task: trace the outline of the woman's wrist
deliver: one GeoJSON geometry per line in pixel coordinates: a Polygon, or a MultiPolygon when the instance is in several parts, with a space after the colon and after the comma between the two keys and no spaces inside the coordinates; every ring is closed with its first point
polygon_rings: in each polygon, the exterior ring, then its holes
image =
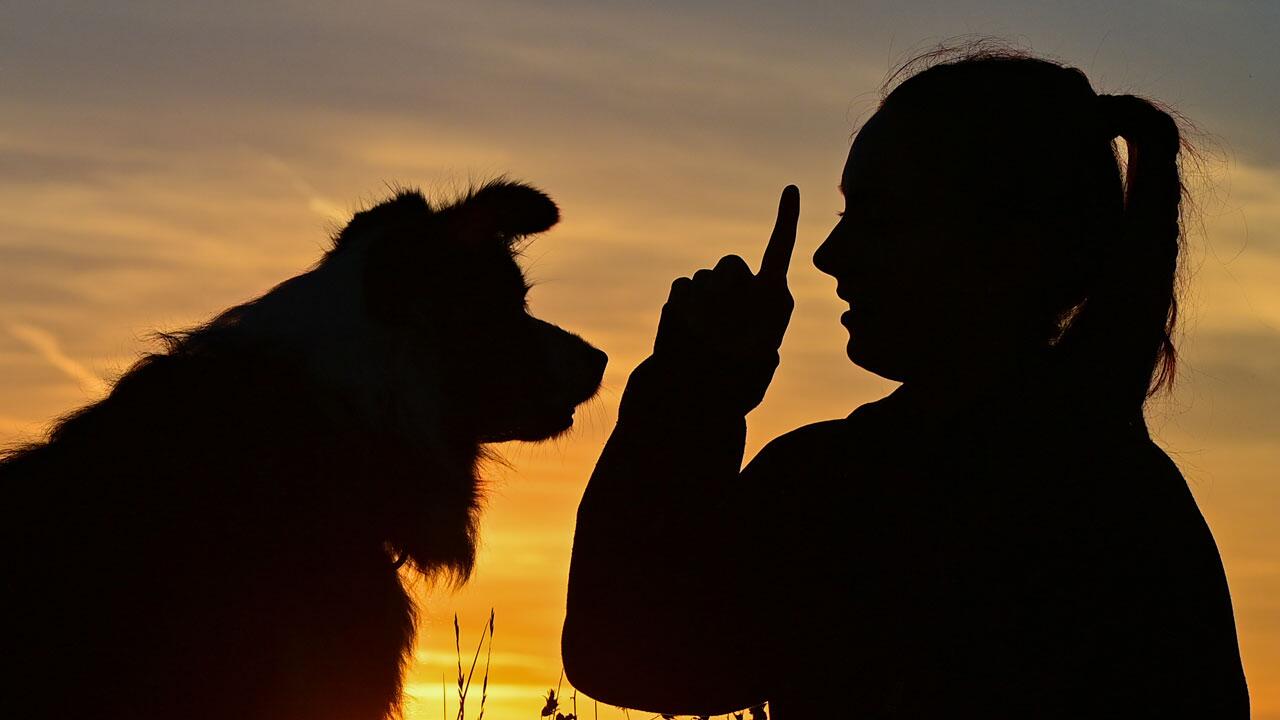
{"type": "Polygon", "coordinates": [[[619,415],[619,422],[633,416],[663,415],[665,421],[684,425],[733,420],[739,422],[760,402],[778,363],[777,353],[770,351],[750,357],[718,358],[653,355],[647,358],[632,372],[622,399],[619,415]]]}

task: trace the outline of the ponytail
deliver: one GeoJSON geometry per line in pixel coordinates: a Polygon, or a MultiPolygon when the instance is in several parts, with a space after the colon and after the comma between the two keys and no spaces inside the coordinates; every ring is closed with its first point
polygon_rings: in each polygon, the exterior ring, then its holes
{"type": "Polygon", "coordinates": [[[1101,249],[1099,275],[1057,345],[1064,357],[1080,374],[1082,389],[1108,407],[1140,416],[1144,402],[1173,382],[1176,358],[1173,336],[1177,315],[1176,280],[1181,244],[1181,203],[1183,191],[1179,167],[1180,133],[1174,118],[1146,100],[1130,95],[1097,95],[1096,104],[1100,130],[1108,142],[1117,137],[1123,139],[1127,148],[1123,213],[1115,241],[1101,249]]]}

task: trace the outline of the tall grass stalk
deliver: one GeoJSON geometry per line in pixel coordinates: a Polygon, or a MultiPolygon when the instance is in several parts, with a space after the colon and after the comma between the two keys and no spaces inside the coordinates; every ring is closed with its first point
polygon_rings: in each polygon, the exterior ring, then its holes
{"type": "Polygon", "coordinates": [[[491,658],[492,643],[494,632],[494,610],[492,607],[488,627],[488,643],[486,653],[486,666],[485,664],[482,686],[482,694],[480,704],[480,711],[477,720],[483,720],[485,709],[485,705],[487,698],[487,690],[491,658]]]}
{"type": "Polygon", "coordinates": [[[494,615],[494,611],[491,607],[491,615],[489,621],[482,630],[482,634],[479,640],[468,672],[464,676],[460,643],[460,625],[456,612],[454,617],[455,637],[455,647],[457,659],[457,683],[459,699],[459,707],[456,720],[465,720],[465,707],[466,699],[478,660],[478,656],[485,643],[487,635],[490,640],[489,648],[490,653],[487,657],[484,675],[484,690],[482,691],[481,716],[483,716],[483,706],[487,692],[487,685],[491,655],[491,644],[494,615]]]}

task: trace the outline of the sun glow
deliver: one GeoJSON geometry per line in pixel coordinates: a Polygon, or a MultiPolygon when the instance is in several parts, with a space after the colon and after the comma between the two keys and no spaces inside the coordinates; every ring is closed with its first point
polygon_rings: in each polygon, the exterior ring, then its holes
{"type": "MultiPolygon", "coordinates": [[[[447,195],[468,182],[508,172],[548,190],[565,219],[525,252],[536,314],[580,333],[611,356],[601,396],[579,412],[574,433],[548,444],[497,447],[509,464],[485,467],[491,486],[476,577],[460,592],[420,586],[421,630],[406,684],[408,718],[436,718],[458,713],[453,618],[459,616],[466,661],[492,608],[496,611],[486,717],[536,717],[547,691],[560,683],[559,636],[577,501],[610,428],[629,372],[647,353],[669,282],[732,252],[751,258],[769,232],[778,190],[789,181],[806,193],[791,281],[797,304],[777,380],[750,422],[748,457],[770,438],[811,421],[841,416],[893,387],[848,365],[833,282],[806,262],[831,227],[841,199],[833,192],[857,116],[873,105],[890,37],[927,37],[979,27],[1028,35],[1032,46],[1083,64],[1110,85],[1132,84],[1177,104],[1238,146],[1237,158],[1214,174],[1201,211],[1203,231],[1192,238],[1183,374],[1173,399],[1152,408],[1156,438],[1182,467],[1217,538],[1229,576],[1256,718],[1280,719],[1280,483],[1280,187],[1279,148],[1259,137],[1275,116],[1220,97],[1255,97],[1253,84],[1222,93],[1176,50],[1154,48],[1154,59],[1125,51],[1150,39],[1049,14],[1011,28],[993,3],[974,3],[977,20],[944,23],[885,8],[848,15],[806,6],[784,20],[777,10],[682,9],[678,20],[637,5],[612,14],[576,0],[562,18],[517,4],[501,4],[501,22],[470,6],[405,8],[379,13],[331,8],[302,19],[276,9],[230,10],[216,24],[176,8],[163,28],[143,9],[102,5],[74,23],[47,10],[19,10],[37,43],[0,43],[0,64],[13,80],[0,102],[6,120],[0,152],[0,445],[31,439],[52,419],[101,396],[157,329],[176,329],[254,296],[318,260],[333,226],[398,182],[447,195]]],[[[1234,56],[1246,43],[1214,49],[1204,38],[1205,57],[1234,56]]],[[[1242,14],[1225,34],[1254,32],[1242,14]]],[[[1274,73],[1280,56],[1250,65],[1274,73]]],[[[1187,36],[1207,20],[1187,15],[1187,36]]],[[[479,707],[474,684],[467,717],[479,707]]],[[[578,698],[584,719],[595,709],[578,698]]]]}

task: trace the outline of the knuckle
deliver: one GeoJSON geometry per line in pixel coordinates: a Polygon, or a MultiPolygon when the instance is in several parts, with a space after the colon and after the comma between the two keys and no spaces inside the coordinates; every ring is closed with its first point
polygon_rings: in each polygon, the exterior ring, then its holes
{"type": "Polygon", "coordinates": [[[682,302],[688,296],[692,281],[686,277],[681,277],[672,282],[668,295],[667,303],[664,305],[664,309],[668,306],[682,302]]]}

